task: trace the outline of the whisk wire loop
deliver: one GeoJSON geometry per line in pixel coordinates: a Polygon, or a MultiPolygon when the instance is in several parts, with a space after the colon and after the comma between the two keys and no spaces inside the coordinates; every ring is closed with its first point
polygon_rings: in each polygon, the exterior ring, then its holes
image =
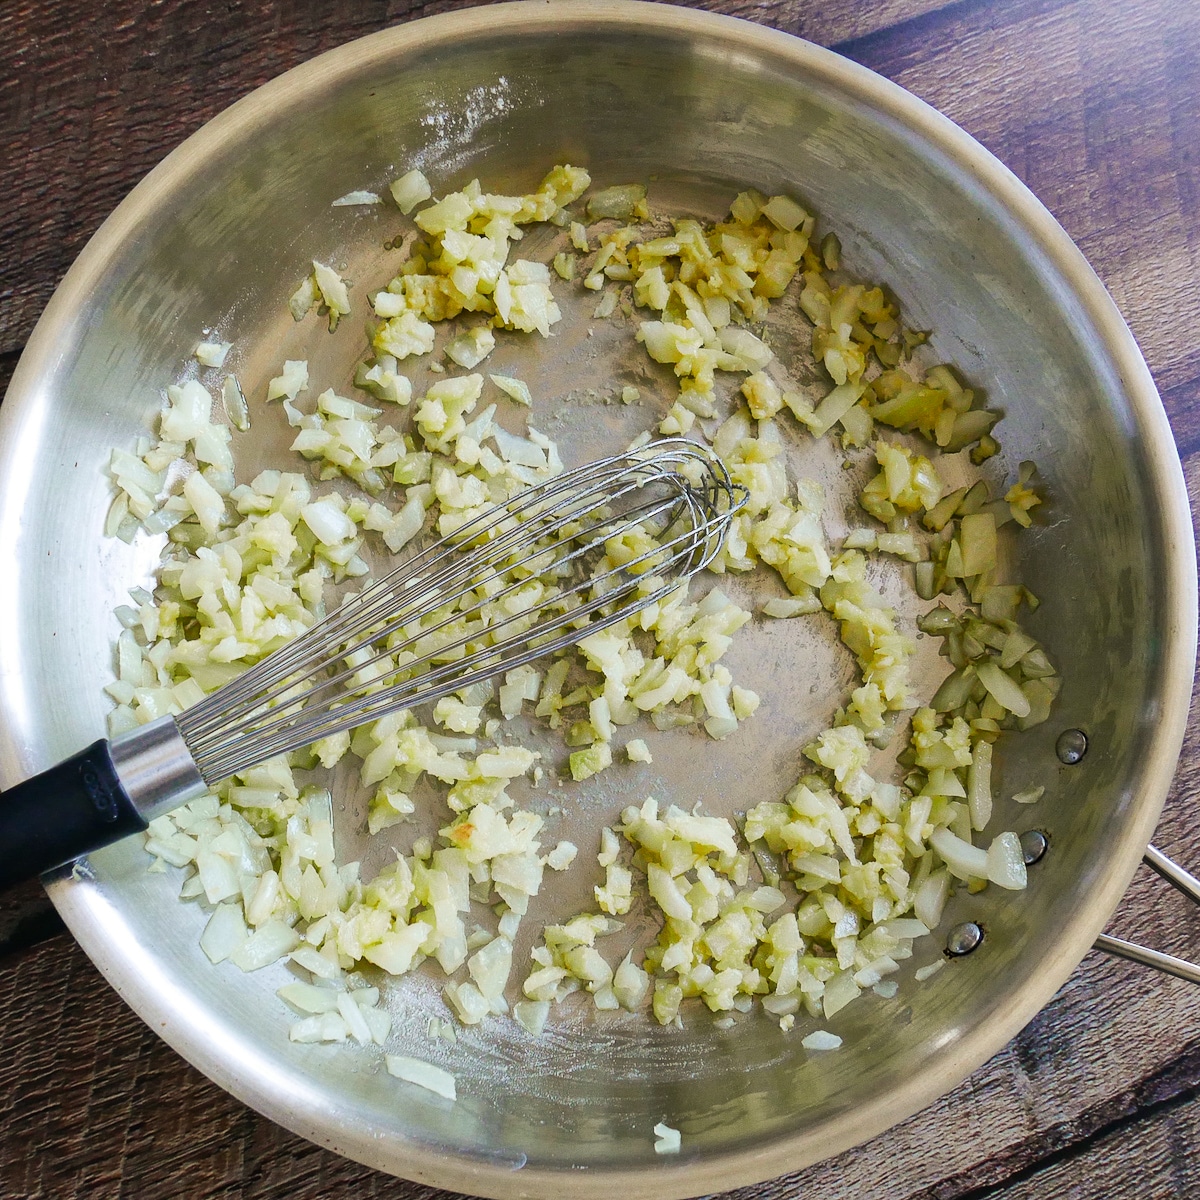
{"type": "Polygon", "coordinates": [[[695,442],[671,438],[568,471],[475,514],[340,605],[311,628],[175,719],[203,777],[211,785],[263,760],[403,709],[432,701],[561,650],[670,595],[717,556],[732,517],[746,502],[746,489],[732,482],[722,462],[695,442]]]}

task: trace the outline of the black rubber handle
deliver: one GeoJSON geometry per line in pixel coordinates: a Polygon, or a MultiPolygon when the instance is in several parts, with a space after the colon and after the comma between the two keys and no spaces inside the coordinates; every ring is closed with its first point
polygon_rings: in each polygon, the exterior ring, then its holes
{"type": "Polygon", "coordinates": [[[85,750],[0,795],[0,889],[31,878],[117,840],[146,829],[146,823],[124,789],[115,770],[107,742],[101,739],[85,750]]]}

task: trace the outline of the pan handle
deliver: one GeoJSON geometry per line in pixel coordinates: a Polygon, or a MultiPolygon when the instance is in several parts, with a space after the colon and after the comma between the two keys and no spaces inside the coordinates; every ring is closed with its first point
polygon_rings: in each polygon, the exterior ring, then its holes
{"type": "Polygon", "coordinates": [[[117,736],[110,743],[102,740],[39,775],[11,787],[0,796],[0,889],[21,882],[146,828],[152,819],[208,790],[172,716],[166,716],[117,736]]]}
{"type": "MultiPolygon", "coordinates": [[[[1200,984],[1200,967],[1188,961],[1120,939],[1102,934],[1095,940],[1094,949],[1155,968],[1173,976],[1195,983],[1200,984]]],[[[1148,866],[1196,903],[1200,904],[1200,881],[1151,844],[1147,849],[1143,860],[1148,866]]]]}

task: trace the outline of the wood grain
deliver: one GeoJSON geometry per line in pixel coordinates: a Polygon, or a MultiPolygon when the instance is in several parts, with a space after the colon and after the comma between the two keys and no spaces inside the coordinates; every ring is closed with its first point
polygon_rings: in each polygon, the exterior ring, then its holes
{"type": "Polygon", "coordinates": [[[1181,1097],[1147,1104],[1140,1119],[1121,1124],[1117,1129],[1077,1144],[1073,1153],[1054,1157],[1009,1182],[1002,1193],[992,1189],[960,1193],[965,1200],[1002,1195],[1008,1200],[1084,1200],[1117,1197],[1143,1197],[1147,1200],[1168,1200],[1200,1194],[1200,1174],[1193,1148],[1200,1142],[1200,1109],[1194,1085],[1181,1097]],[[1129,1139],[1137,1139],[1138,1155],[1133,1159],[1121,1151],[1129,1139]]]}
{"type": "Polygon", "coordinates": [[[962,0],[878,0],[874,3],[859,3],[799,4],[792,0],[722,0],[716,3],[695,4],[690,0],[670,0],[683,6],[700,7],[763,24],[826,46],[841,49],[847,43],[881,31],[889,32],[900,26],[911,24],[940,11],[958,7],[962,0]]]}
{"type": "MultiPolygon", "coordinates": [[[[1160,388],[1186,465],[1194,512],[1200,510],[1200,15],[1197,5],[1095,0],[882,0],[720,0],[705,5],[832,44],[924,97],[975,135],[1027,182],[1084,250],[1133,327],[1160,388]]],[[[85,8],[63,0],[11,0],[0,8],[0,176],[8,202],[0,215],[0,390],[7,384],[19,349],[59,278],[108,211],[174,145],[251,88],[326,48],[409,17],[465,5],[346,0],[341,4],[117,0],[85,8]]],[[[1056,998],[1006,1049],[929,1109],[853,1152],[799,1174],[733,1194],[743,1200],[814,1195],[872,1200],[1200,1196],[1195,1152],[1200,1134],[1200,1035],[1193,987],[1091,954],[1056,998]]],[[[405,1197],[441,1195],[376,1173],[301,1141],[235,1102],[182,1061],[129,1012],[67,936],[0,960],[0,1197],[405,1197]]],[[[1200,928],[1195,909],[1149,872],[1142,871],[1112,923],[1112,932],[1200,960],[1200,928]]],[[[1200,720],[1192,719],[1182,765],[1155,840],[1169,853],[1200,867],[1200,720]]],[[[38,907],[38,893],[0,901],[0,934],[38,907]]]]}

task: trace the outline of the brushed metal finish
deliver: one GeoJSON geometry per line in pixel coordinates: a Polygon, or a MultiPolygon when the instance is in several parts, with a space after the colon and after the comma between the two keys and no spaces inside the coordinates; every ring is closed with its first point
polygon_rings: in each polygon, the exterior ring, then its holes
{"type": "MultiPolygon", "coordinates": [[[[33,334],[0,416],[0,612],[0,783],[11,783],[93,740],[102,728],[117,603],[152,571],[159,545],[146,538],[129,547],[102,539],[108,446],[131,444],[207,326],[236,343],[230,364],[255,395],[285,357],[308,357],[313,378],[346,386],[362,330],[357,315],[331,335],[293,326],[283,304],[313,256],[341,264],[354,282],[388,278],[383,242],[399,228],[385,210],[330,209],[332,199],[421,165],[439,190],[479,177],[489,189],[526,188],[555,160],[585,164],[600,185],[650,177],[657,207],[716,216],[740,186],[795,192],[840,231],[845,263],[894,287],[913,323],[1006,413],[998,472],[1036,458],[1052,499],[1043,521],[1012,545],[1011,568],[1043,598],[1030,627],[1062,667],[1064,690],[1053,721],[997,753],[1003,796],[1045,784],[1036,819],[1055,847],[1021,894],[961,896],[946,913],[946,928],[974,919],[988,928],[980,949],[890,1000],[863,999],[834,1019],[845,1044],[836,1054],[810,1055],[765,1017],[718,1030],[701,1010],[680,1031],[570,1008],[541,1042],[500,1020],[467,1030],[454,1047],[426,1038],[427,1016],[445,1012],[432,976],[388,986],[397,1048],[456,1071],[460,1099],[452,1106],[388,1078],[375,1057],[288,1043],[285,1017],[271,995],[287,972],[212,968],[195,944],[205,914],[174,901],[177,878],[145,874],[146,855],[131,843],[92,856],[92,877],[56,880],[50,893],[75,935],[131,1006],[198,1068],[275,1121],[365,1163],[431,1184],[491,1196],[683,1196],[718,1190],[791,1171],[871,1137],[940,1095],[1001,1047],[1056,991],[1102,930],[1148,844],[1179,755],[1195,658],[1196,580],[1188,502],[1168,425],[1143,358],[1102,285],[1049,213],[986,150],[917,99],[845,59],[777,32],[683,8],[589,0],[537,2],[443,15],[380,33],[320,57],[250,95],[184,143],[119,206],[72,268],[33,334]],[[1054,742],[1068,728],[1084,730],[1091,748],[1078,766],[1061,767],[1054,742]],[[655,1156],[651,1128],[661,1119],[684,1131],[679,1155],[655,1156]]],[[[648,792],[729,814],[795,780],[798,742],[823,726],[854,667],[800,621],[749,630],[740,670],[771,702],[718,752],[696,740],[668,738],[650,773],[571,800],[557,835],[594,854],[598,822],[648,792]]],[[[532,414],[576,462],[621,443],[620,413],[587,389],[634,367],[590,314],[569,318],[532,358],[498,348],[492,369],[525,375],[543,406],[532,414]]],[[[260,407],[240,453],[268,462],[289,437],[260,407]]],[[[548,881],[544,912],[578,910],[594,879],[548,881]]],[[[797,440],[792,466],[831,481],[849,476],[829,454],[797,440]]],[[[341,852],[375,854],[357,831],[362,812],[347,798],[337,814],[341,852]]],[[[783,314],[773,332],[782,353],[801,325],[783,314]]],[[[1020,828],[1020,814],[1001,800],[997,827],[1020,828]]],[[[829,521],[845,525],[844,481],[829,521]]],[[[620,378],[653,389],[653,374],[620,378]]]]}
{"type": "Polygon", "coordinates": [[[109,749],[120,782],[144,820],[148,822],[207,791],[207,786],[172,717],[167,716],[112,739],[109,749]]]}
{"type": "Polygon", "coordinates": [[[1177,864],[1154,845],[1148,845],[1144,857],[1144,862],[1159,875],[1195,903],[1200,904],[1200,881],[1188,871],[1177,864]]]}
{"type": "MultiPolygon", "coordinates": [[[[1096,940],[1094,948],[1106,953],[1155,968],[1169,975],[1200,984],[1200,966],[1174,956],[1107,935],[1101,934],[1096,940]]],[[[1143,862],[1193,902],[1200,904],[1200,881],[1152,844],[1146,848],[1143,862]]]]}
{"type": "Polygon", "coordinates": [[[1094,949],[1158,970],[1168,975],[1200,985],[1200,967],[1186,960],[1121,939],[1102,934],[1095,940],[1094,949]]]}

